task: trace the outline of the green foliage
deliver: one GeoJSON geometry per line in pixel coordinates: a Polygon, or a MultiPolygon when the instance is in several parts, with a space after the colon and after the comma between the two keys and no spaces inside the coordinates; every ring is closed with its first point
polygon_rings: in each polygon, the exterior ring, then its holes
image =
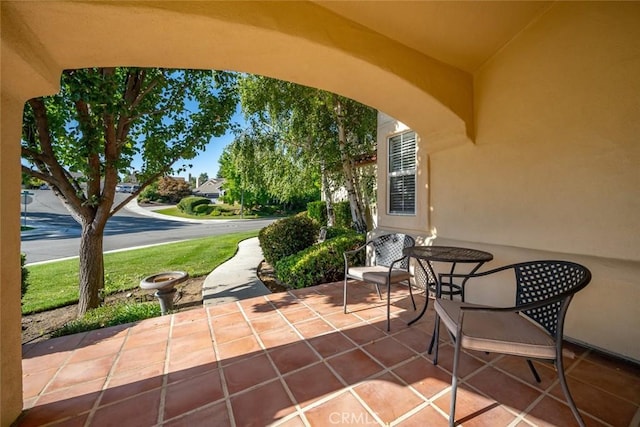
{"type": "Polygon", "coordinates": [[[335,225],[336,227],[351,228],[353,222],[349,202],[338,202],[334,204],[335,225]]]}
{"type": "Polygon", "coordinates": [[[198,204],[200,205],[193,206],[193,210],[195,214],[195,215],[202,216],[208,215],[216,208],[210,204],[198,204]]]}
{"type": "MultiPolygon", "coordinates": [[[[185,213],[192,215],[199,215],[198,211],[196,211],[196,207],[203,206],[205,207],[211,203],[210,199],[204,197],[196,196],[189,196],[181,199],[177,206],[179,210],[185,213]]],[[[200,211],[201,214],[204,211],[200,211]]]]}
{"type": "Polygon", "coordinates": [[[314,201],[307,203],[307,211],[309,216],[320,224],[325,226],[327,223],[327,215],[326,202],[322,201],[314,201]]]}
{"type": "Polygon", "coordinates": [[[331,239],[336,237],[358,235],[356,231],[351,228],[341,227],[327,227],[326,230],[326,240],[331,239]]]}
{"type": "MultiPolygon", "coordinates": [[[[344,263],[343,252],[357,248],[365,242],[365,235],[351,233],[350,234],[332,238],[314,245],[295,254],[284,258],[277,262],[274,267],[278,280],[295,288],[300,288],[344,280],[344,263]]],[[[363,262],[364,258],[356,261],[363,262]]]]}
{"type": "Polygon", "coordinates": [[[139,202],[145,203],[157,201],[155,202],[162,202],[166,201],[162,199],[162,197],[158,191],[158,187],[159,181],[155,181],[150,184],[142,190],[138,197],[139,202]]]}
{"type": "Polygon", "coordinates": [[[21,297],[24,297],[25,293],[27,292],[29,271],[25,267],[26,258],[26,254],[22,253],[21,254],[21,297]]]}
{"type": "Polygon", "coordinates": [[[56,337],[78,333],[117,325],[130,323],[149,318],[156,317],[161,315],[161,310],[160,305],[154,302],[142,303],[136,303],[124,302],[122,303],[106,305],[92,310],[87,311],[83,317],[70,321],[52,335],[56,337]]]}
{"type": "Polygon", "coordinates": [[[294,216],[281,219],[264,228],[260,231],[258,236],[265,260],[270,264],[275,266],[276,262],[285,257],[296,253],[314,244],[317,239],[319,228],[317,223],[309,218],[306,212],[294,216]]]}

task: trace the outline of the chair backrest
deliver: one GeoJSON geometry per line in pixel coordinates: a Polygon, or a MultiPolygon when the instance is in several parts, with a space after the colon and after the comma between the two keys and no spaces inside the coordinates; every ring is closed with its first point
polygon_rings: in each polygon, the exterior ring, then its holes
{"type": "MultiPolygon", "coordinates": [[[[409,235],[398,233],[392,233],[379,236],[373,239],[368,243],[372,248],[374,252],[374,264],[389,267],[395,261],[403,257],[403,248],[415,246],[415,240],[409,235]]],[[[408,257],[394,267],[406,269],[408,268],[408,257]]]]}
{"type": "Polygon", "coordinates": [[[572,262],[543,260],[521,263],[513,265],[516,277],[516,306],[532,303],[541,303],[539,307],[523,311],[523,313],[539,324],[555,337],[561,331],[567,308],[574,294],[584,288],[591,281],[591,273],[586,267],[572,262]],[[548,305],[543,303],[549,301],[548,305]]]}

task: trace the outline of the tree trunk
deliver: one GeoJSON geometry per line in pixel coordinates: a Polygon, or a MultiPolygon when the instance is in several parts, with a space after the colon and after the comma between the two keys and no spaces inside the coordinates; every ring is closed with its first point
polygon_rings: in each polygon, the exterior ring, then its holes
{"type": "Polygon", "coordinates": [[[94,223],[82,224],[82,231],[79,256],[79,293],[78,316],[79,317],[85,314],[87,310],[97,308],[101,302],[101,292],[104,286],[103,233],[104,227],[96,227],[94,223]]]}
{"type": "Polygon", "coordinates": [[[335,223],[335,216],[332,197],[329,180],[327,176],[325,167],[322,161],[321,171],[322,187],[326,204],[327,216],[327,227],[333,227],[335,223]]]}
{"type": "Polygon", "coordinates": [[[345,181],[345,186],[350,204],[352,219],[355,229],[359,232],[366,232],[366,223],[362,208],[359,202],[354,182],[355,182],[353,168],[349,157],[347,153],[346,140],[346,133],[342,113],[342,105],[336,97],[336,110],[338,134],[338,142],[341,160],[345,181]]]}

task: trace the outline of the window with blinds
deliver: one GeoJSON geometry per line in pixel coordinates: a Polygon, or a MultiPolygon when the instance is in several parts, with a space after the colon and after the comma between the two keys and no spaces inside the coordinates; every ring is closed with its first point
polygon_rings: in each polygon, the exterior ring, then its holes
{"type": "Polygon", "coordinates": [[[416,137],[415,132],[408,132],[389,138],[389,159],[388,163],[389,167],[388,175],[389,209],[389,214],[415,214],[416,166],[416,137]]]}

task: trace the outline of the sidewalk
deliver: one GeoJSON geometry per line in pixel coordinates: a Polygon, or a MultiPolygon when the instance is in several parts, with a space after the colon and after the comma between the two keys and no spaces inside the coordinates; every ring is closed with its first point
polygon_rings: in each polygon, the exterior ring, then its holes
{"type": "Polygon", "coordinates": [[[219,266],[208,275],[203,285],[203,306],[209,306],[227,303],[258,296],[271,294],[270,290],[263,284],[257,276],[257,269],[263,258],[262,252],[258,238],[254,237],[240,242],[237,253],[230,259],[219,266]]]}

